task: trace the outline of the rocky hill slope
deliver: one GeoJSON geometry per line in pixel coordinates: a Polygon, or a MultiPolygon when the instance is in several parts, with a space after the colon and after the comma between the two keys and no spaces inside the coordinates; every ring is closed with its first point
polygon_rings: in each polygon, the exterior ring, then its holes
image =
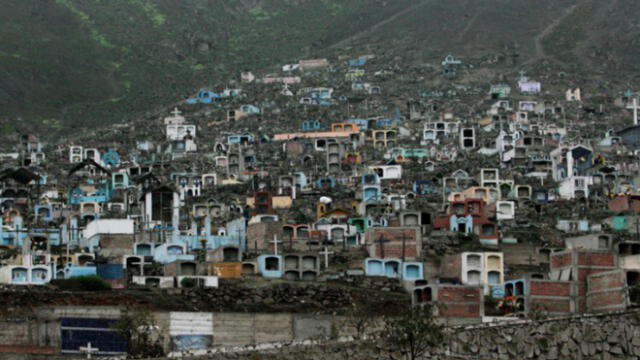
{"type": "Polygon", "coordinates": [[[544,63],[565,71],[580,72],[606,81],[611,76],[623,77],[630,87],[639,79],[640,21],[634,14],[640,13],[640,3],[634,0],[535,0],[268,0],[135,0],[93,1],[69,0],[6,0],[0,15],[0,129],[5,135],[15,130],[80,132],[83,127],[126,121],[185,98],[202,86],[224,87],[243,70],[278,69],[274,66],[307,57],[328,56],[359,51],[391,52],[417,63],[452,53],[458,56],[492,56],[515,68],[524,68],[544,63]]]}

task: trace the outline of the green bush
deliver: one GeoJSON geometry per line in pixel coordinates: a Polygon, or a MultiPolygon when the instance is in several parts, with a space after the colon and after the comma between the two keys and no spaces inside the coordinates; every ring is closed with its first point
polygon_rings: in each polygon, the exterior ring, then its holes
{"type": "Polygon", "coordinates": [[[110,284],[100,277],[96,275],[88,275],[84,276],[77,277],[83,289],[89,291],[100,291],[111,290],[112,288],[110,284]]]}
{"type": "Polygon", "coordinates": [[[84,276],[80,276],[67,279],[57,279],[50,282],[59,288],[59,289],[69,291],[104,291],[112,289],[110,284],[98,276],[96,275],[88,275],[84,276]]]}

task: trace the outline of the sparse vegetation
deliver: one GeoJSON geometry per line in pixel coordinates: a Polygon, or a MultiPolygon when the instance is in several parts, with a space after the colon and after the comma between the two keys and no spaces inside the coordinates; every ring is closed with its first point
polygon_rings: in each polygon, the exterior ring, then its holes
{"type": "Polygon", "coordinates": [[[52,283],[62,290],[69,291],[104,291],[111,290],[111,285],[100,277],[96,275],[88,275],[84,276],[80,276],[67,279],[61,279],[53,280],[52,283]]]}
{"type": "Polygon", "coordinates": [[[0,70],[3,74],[0,102],[4,107],[1,117],[21,116],[23,120],[20,125],[31,132],[52,135],[59,129],[77,133],[82,128],[134,119],[151,109],[186,98],[202,87],[223,88],[229,79],[244,69],[255,70],[312,55],[300,49],[319,50],[359,30],[370,26],[410,4],[411,0],[396,0],[382,8],[370,7],[371,0],[355,0],[336,5],[336,1],[312,2],[228,0],[217,2],[159,0],[111,1],[87,2],[75,0],[42,1],[38,0],[9,0],[3,7],[0,23],[12,26],[2,26],[0,40],[0,70]],[[42,123],[41,118],[56,119],[57,123],[42,123]]]}
{"type": "Polygon", "coordinates": [[[148,308],[139,307],[137,308],[126,308],[123,312],[121,318],[113,325],[127,341],[128,353],[129,358],[140,358],[159,357],[165,355],[164,346],[164,337],[156,323],[151,312],[148,308]]]}
{"type": "Polygon", "coordinates": [[[445,337],[445,330],[444,326],[436,322],[433,306],[426,304],[409,308],[398,316],[387,318],[383,334],[386,343],[390,350],[389,359],[396,360],[395,354],[400,353],[405,359],[414,360],[421,358],[428,350],[442,343],[445,337]]]}

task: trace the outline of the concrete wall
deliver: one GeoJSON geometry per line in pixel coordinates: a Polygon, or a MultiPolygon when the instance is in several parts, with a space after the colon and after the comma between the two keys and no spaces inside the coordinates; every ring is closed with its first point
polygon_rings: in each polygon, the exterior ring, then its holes
{"type": "MultiPolygon", "coordinates": [[[[208,346],[233,346],[288,342],[295,340],[317,339],[332,336],[344,325],[343,319],[327,315],[295,314],[229,313],[211,313],[153,312],[153,320],[164,337],[166,350],[186,350],[190,347],[200,348],[204,343],[208,346]]],[[[38,309],[35,320],[21,319],[0,322],[0,358],[4,359],[2,354],[6,352],[24,352],[32,354],[60,354],[61,336],[60,318],[71,318],[118,319],[121,315],[121,307],[107,307],[70,306],[38,309]]]]}
{"type": "MultiPolygon", "coordinates": [[[[613,313],[595,316],[582,316],[539,321],[516,321],[510,324],[497,325],[493,324],[480,325],[473,327],[451,328],[443,343],[426,354],[421,358],[433,360],[472,359],[553,359],[558,360],[581,359],[637,359],[640,352],[640,311],[613,313]]],[[[350,339],[339,339],[317,343],[284,343],[277,347],[253,349],[249,348],[231,349],[224,353],[206,355],[198,359],[209,360],[250,360],[260,358],[287,360],[314,359],[330,360],[364,360],[390,358],[388,350],[391,346],[386,345],[382,339],[374,339],[367,341],[354,341],[350,339]]],[[[401,358],[400,354],[393,354],[395,358],[401,358]]]]}

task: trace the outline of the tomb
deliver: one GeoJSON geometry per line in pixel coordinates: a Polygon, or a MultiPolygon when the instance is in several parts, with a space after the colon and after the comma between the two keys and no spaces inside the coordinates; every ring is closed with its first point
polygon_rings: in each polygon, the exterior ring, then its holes
{"type": "Polygon", "coordinates": [[[284,258],[284,264],[285,270],[296,270],[299,268],[299,264],[300,260],[298,256],[292,255],[286,255],[284,258]]]}
{"type": "Polygon", "coordinates": [[[258,257],[258,270],[260,274],[264,277],[273,278],[278,278],[282,277],[284,268],[283,259],[282,255],[262,255],[258,257]]]}
{"type": "Polygon", "coordinates": [[[250,262],[243,262],[241,266],[241,274],[244,276],[251,275],[255,275],[257,272],[257,268],[256,263],[250,262]]]}
{"type": "Polygon", "coordinates": [[[195,276],[187,275],[185,276],[179,276],[175,278],[175,282],[179,288],[218,288],[218,277],[214,276],[195,276]]]}
{"type": "Polygon", "coordinates": [[[302,264],[301,268],[304,270],[315,270],[319,269],[319,265],[318,258],[314,256],[310,256],[308,255],[302,257],[302,264]]]}
{"type": "Polygon", "coordinates": [[[315,271],[303,271],[302,274],[302,280],[305,281],[316,281],[318,276],[318,273],[315,271]]]}
{"type": "Polygon", "coordinates": [[[193,276],[200,275],[198,269],[196,261],[182,260],[177,260],[170,263],[164,264],[164,272],[165,276],[193,276]]]}
{"type": "Polygon", "coordinates": [[[285,270],[284,274],[283,275],[283,279],[290,281],[296,281],[300,279],[300,275],[298,271],[294,270],[285,270]]]}
{"type": "Polygon", "coordinates": [[[388,277],[394,278],[400,276],[400,260],[385,260],[384,263],[384,274],[388,277]]]}
{"type": "Polygon", "coordinates": [[[419,280],[424,278],[424,274],[423,263],[413,262],[415,263],[409,262],[402,263],[403,269],[401,277],[405,280],[419,280]]]}
{"type": "Polygon", "coordinates": [[[365,262],[365,274],[368,276],[383,276],[385,275],[384,268],[384,261],[381,259],[366,259],[365,262]]]}
{"type": "Polygon", "coordinates": [[[154,248],[152,244],[150,243],[137,243],[134,245],[135,247],[134,255],[147,256],[153,256],[153,252],[154,248]]]}

